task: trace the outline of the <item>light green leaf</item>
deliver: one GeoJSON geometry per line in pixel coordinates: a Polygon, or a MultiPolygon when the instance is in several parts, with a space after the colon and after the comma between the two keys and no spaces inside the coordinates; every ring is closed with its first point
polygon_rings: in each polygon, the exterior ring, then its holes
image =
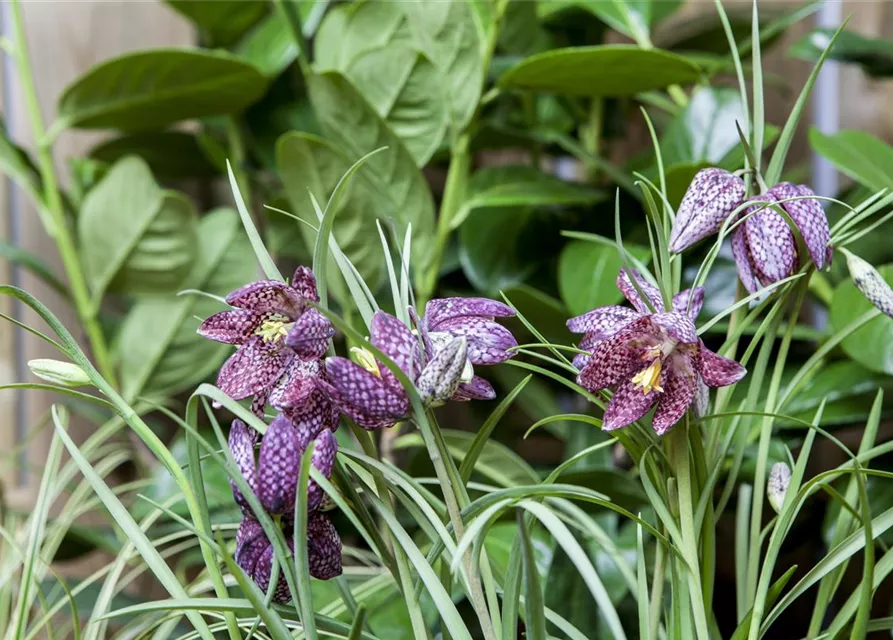
{"type": "MultiPolygon", "coordinates": [[[[887,39],[869,38],[845,29],[839,35],[835,44],[828,57],[833,60],[856,64],[868,75],[874,78],[885,78],[893,76],[893,44],[887,39]]],[[[835,33],[835,29],[825,28],[818,28],[790,47],[789,55],[804,60],[813,62],[818,60],[835,33]]]]}
{"type": "Polygon", "coordinates": [[[380,194],[381,209],[376,212],[380,218],[392,218],[398,223],[398,231],[402,234],[408,224],[412,224],[412,260],[416,274],[424,274],[431,257],[434,223],[434,203],[426,182],[404,145],[388,126],[369,106],[348,80],[339,74],[331,72],[308,77],[308,90],[314,110],[327,137],[350,158],[359,158],[379,148],[388,148],[363,166],[361,173],[366,176],[380,194]]]}
{"type": "MultiPolygon", "coordinates": [[[[296,60],[299,54],[298,48],[288,23],[281,11],[273,11],[250,31],[239,43],[235,50],[238,54],[270,77],[277,77],[296,60]]],[[[307,37],[311,36],[319,19],[313,19],[314,15],[322,9],[319,5],[326,0],[307,1],[300,0],[295,3],[303,23],[304,32],[307,37]]]]}
{"type": "MultiPolygon", "coordinates": [[[[854,360],[870,370],[893,375],[893,318],[881,315],[863,326],[842,341],[841,345],[844,351],[854,360]]],[[[830,310],[831,322],[836,331],[840,330],[873,308],[872,304],[857,290],[850,279],[840,284],[835,291],[830,310]]],[[[879,274],[889,283],[893,284],[893,264],[878,267],[879,274]]]]}
{"type": "Polygon", "coordinates": [[[234,56],[218,51],[179,49],[154,49],[128,54],[108,60],[94,67],[67,87],[59,100],[57,127],[96,128],[114,128],[131,131],[159,129],[178,121],[239,112],[258,100],[266,90],[268,81],[258,69],[234,56]]]}
{"type": "Polygon", "coordinates": [[[162,190],[156,183],[146,163],[137,157],[127,157],[116,163],[101,182],[86,196],[78,220],[78,235],[81,246],[90,249],[81,252],[87,279],[97,300],[109,287],[134,293],[171,291],[181,283],[192,265],[196,240],[196,218],[190,202],[181,194],[162,190]]]}
{"type": "Polygon", "coordinates": [[[652,49],[648,50],[629,45],[604,45],[558,49],[529,57],[505,73],[499,80],[500,87],[569,95],[614,97],[627,96],[676,84],[691,84],[700,78],[700,69],[687,59],[672,53],[652,49]]]}
{"type": "Polygon", "coordinates": [[[809,139],[812,148],[833,163],[839,170],[860,183],[874,190],[889,189],[893,188],[893,147],[867,132],[852,130],[845,130],[833,135],[826,135],[815,128],[810,128],[809,139]]]}
{"type": "Polygon", "coordinates": [[[36,203],[43,203],[42,184],[38,170],[25,150],[14,143],[10,137],[4,120],[0,117],[0,171],[18,184],[29,196],[36,203]]]}
{"type": "MultiPolygon", "coordinates": [[[[558,284],[560,293],[571,314],[576,316],[587,312],[597,307],[615,304],[621,300],[622,296],[615,284],[617,276],[623,266],[623,261],[616,247],[577,240],[567,244],[560,255],[558,271],[558,284]]],[[[634,258],[645,261],[651,253],[646,247],[624,244],[625,248],[634,258]]]]}
{"type": "MultiPolygon", "coordinates": [[[[131,399],[139,395],[170,393],[190,388],[212,374],[230,351],[229,347],[201,338],[195,331],[201,319],[221,310],[221,304],[204,296],[187,294],[180,296],[157,296],[140,300],[128,313],[116,339],[116,356],[119,364],[123,395],[131,399]]],[[[238,215],[230,209],[220,209],[206,215],[200,223],[197,260],[183,287],[222,296],[252,280],[255,274],[255,264],[249,243],[242,230],[238,215]]]]}
{"type": "Polygon", "coordinates": [[[744,119],[744,107],[737,89],[702,87],[694,92],[687,106],[668,126],[661,139],[661,151],[665,164],[669,166],[680,163],[706,162],[715,164],[720,162],[729,152],[740,144],[736,122],[747,132],[747,124],[744,119]]]}
{"type": "Polygon", "coordinates": [[[214,46],[224,46],[232,44],[253,25],[257,23],[269,10],[269,3],[253,0],[165,0],[168,5],[195,24],[205,38],[209,39],[214,46]]]}
{"type": "Polygon", "coordinates": [[[682,4],[682,0],[578,0],[578,5],[592,12],[612,28],[623,34],[633,38],[648,34],[650,25],[663,19],[679,8],[682,4]]]}

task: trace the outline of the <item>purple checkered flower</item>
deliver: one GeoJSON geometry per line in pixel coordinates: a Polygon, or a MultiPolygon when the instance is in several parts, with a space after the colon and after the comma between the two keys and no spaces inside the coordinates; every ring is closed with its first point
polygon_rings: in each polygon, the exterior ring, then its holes
{"type": "Polygon", "coordinates": [[[788,215],[799,230],[811,258],[817,269],[822,269],[831,263],[833,251],[829,245],[830,231],[826,215],[818,199],[802,199],[779,202],[791,198],[802,198],[816,195],[808,187],[785,182],[776,185],[765,193],[752,199],[755,204],[747,209],[746,214],[751,214],[735,230],[732,240],[732,248],[740,279],[749,293],[756,293],[759,289],[792,275],[799,266],[801,260],[794,235],[785,218],[778,212],[762,203],[777,203],[788,215]]]}
{"type": "MultiPolygon", "coordinates": [[[[392,315],[379,311],[373,317],[370,327],[370,343],[393,360],[416,386],[427,405],[436,406],[448,400],[492,399],[495,395],[492,386],[484,379],[474,375],[474,366],[499,363],[511,357],[509,349],[517,344],[510,332],[494,322],[494,317],[515,315],[511,309],[501,303],[484,299],[451,298],[429,302],[424,321],[410,310],[419,335],[414,335],[408,326],[392,315]]],[[[389,427],[408,417],[410,402],[405,390],[393,373],[375,359],[369,351],[356,347],[352,350],[359,364],[342,357],[328,358],[326,365],[329,381],[319,383],[331,396],[340,410],[366,429],[389,427]]]]}
{"type": "Polygon", "coordinates": [[[661,436],[677,423],[692,404],[703,409],[705,386],[718,387],[730,385],[741,379],[747,371],[737,363],[709,350],[699,338],[693,321],[701,309],[704,296],[703,288],[683,291],[673,298],[671,311],[667,311],[659,291],[634,271],[633,277],[650,304],[641,298],[628,274],[622,269],[616,284],[635,309],[608,305],[569,320],[567,324],[571,331],[584,334],[579,346],[590,354],[577,356],[575,363],[580,370],[577,383],[592,392],[612,387],[614,394],[604,413],[603,428],[611,431],[641,419],[653,406],[657,406],[652,422],[653,429],[661,436]]]}
{"type": "Polygon", "coordinates": [[[254,396],[253,410],[260,415],[270,394],[277,400],[296,406],[308,397],[315,387],[313,380],[319,373],[319,366],[313,366],[325,353],[334,331],[327,319],[308,304],[319,301],[315,279],[308,267],[298,267],[290,284],[270,279],[251,283],[229,294],[225,301],[234,308],[208,317],[198,328],[199,334],[212,340],[238,346],[237,350],[224,364],[218,373],[217,386],[235,400],[254,396]]]}
{"type": "Polygon", "coordinates": [[[745,196],[745,183],[739,176],[719,168],[707,168],[699,171],[694,177],[679,206],[671,232],[669,243],[670,250],[678,253],[702,239],[719,231],[726,220],[743,201],[745,196]]]}
{"type": "MultiPolygon", "coordinates": [[[[257,442],[257,434],[240,420],[233,421],[229,437],[229,447],[243,477],[268,513],[276,515],[288,515],[294,512],[301,457],[309,443],[285,415],[281,414],[272,421],[262,439],[259,454],[255,461],[255,446],[257,442]]],[[[324,430],[315,439],[315,445],[312,456],[312,465],[327,478],[331,476],[337,450],[337,441],[330,430],[324,430]]],[[[319,508],[324,496],[322,489],[311,479],[308,486],[308,510],[313,511],[319,508]]],[[[235,499],[245,513],[250,513],[250,507],[235,483],[231,482],[235,499]]]]}
{"type": "MultiPolygon", "coordinates": [[[[236,562],[258,586],[265,593],[270,584],[274,554],[273,546],[267,537],[260,523],[252,517],[244,516],[237,534],[235,558],[236,562]]],[[[324,513],[314,512],[309,515],[307,527],[308,555],[308,567],[310,575],[317,579],[326,580],[339,576],[342,572],[341,541],[336,529],[324,513]]],[[[280,568],[279,577],[272,600],[283,605],[293,599],[284,576],[284,571],[280,568]]],[[[292,520],[285,518],[280,523],[290,551],[294,551],[294,526],[292,520]]]]}

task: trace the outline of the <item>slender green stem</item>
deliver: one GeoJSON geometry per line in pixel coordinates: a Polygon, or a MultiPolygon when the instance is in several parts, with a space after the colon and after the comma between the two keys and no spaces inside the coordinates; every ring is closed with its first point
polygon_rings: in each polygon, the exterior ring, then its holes
{"type": "Polygon", "coordinates": [[[114,370],[104,333],[99,322],[97,305],[92,301],[66,214],[55,171],[50,140],[47,136],[36,90],[19,0],[13,0],[10,4],[12,21],[16,36],[16,48],[15,57],[17,69],[36,146],[38,165],[44,192],[44,210],[41,218],[46,226],[46,231],[56,243],[69,283],[76,312],[86,335],[99,371],[103,377],[113,385],[117,386],[114,370]]]}
{"type": "Polygon", "coordinates": [[[312,57],[310,47],[304,32],[300,13],[296,3],[291,0],[273,0],[276,6],[285,19],[299,52],[298,59],[298,67],[305,78],[310,75],[312,57]]]}
{"type": "MultiPolygon", "coordinates": [[[[580,136],[583,147],[591,156],[600,156],[601,151],[602,133],[604,120],[605,102],[604,98],[596,97],[591,100],[588,115],[588,121],[581,131],[580,136]]],[[[587,182],[594,183],[598,174],[598,166],[587,162],[585,169],[587,182]]]]}

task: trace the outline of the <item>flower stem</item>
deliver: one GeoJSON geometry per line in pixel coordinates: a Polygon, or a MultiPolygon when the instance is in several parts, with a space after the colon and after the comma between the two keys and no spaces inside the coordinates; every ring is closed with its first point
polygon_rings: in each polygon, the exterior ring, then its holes
{"type": "Polygon", "coordinates": [[[12,20],[16,38],[15,60],[36,147],[38,166],[44,193],[43,202],[37,206],[44,208],[41,216],[46,231],[55,242],[67,276],[75,309],[89,343],[100,374],[113,385],[117,386],[108,346],[98,318],[98,308],[91,299],[82,267],[66,216],[53,162],[51,140],[47,137],[34,80],[19,0],[10,2],[12,20]]]}

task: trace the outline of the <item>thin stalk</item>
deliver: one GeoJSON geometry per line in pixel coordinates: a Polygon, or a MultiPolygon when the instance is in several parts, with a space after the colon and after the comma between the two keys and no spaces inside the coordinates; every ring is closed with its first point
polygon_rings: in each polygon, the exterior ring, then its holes
{"type": "Polygon", "coordinates": [[[245,169],[246,159],[245,147],[240,124],[238,120],[234,115],[227,118],[226,128],[227,140],[229,145],[231,157],[231,164],[235,178],[245,201],[248,205],[249,211],[253,210],[251,204],[253,201],[250,181],[245,169]]]}
{"type": "Polygon", "coordinates": [[[74,240],[66,217],[64,205],[59,189],[53,161],[51,139],[47,137],[36,89],[19,0],[12,0],[10,4],[12,21],[16,36],[17,47],[14,56],[36,147],[38,165],[44,192],[45,215],[41,217],[45,224],[47,233],[55,242],[67,276],[76,313],[84,330],[99,371],[104,378],[116,387],[116,379],[107,343],[98,318],[98,309],[91,299],[74,240]]]}
{"type": "MultiPolygon", "coordinates": [[[[762,421],[759,441],[750,518],[750,543],[746,593],[748,608],[753,607],[759,573],[762,516],[766,486],[768,457],[774,419],[769,416],[762,421]]],[[[774,411],[788,352],[799,314],[807,289],[803,284],[799,284],[796,291],[794,303],[787,328],[781,342],[765,403],[767,411],[774,411]]],[[[758,625],[759,619],[752,623],[758,625]]]]}
{"type": "MultiPolygon", "coordinates": [[[[581,132],[581,141],[585,150],[592,156],[599,156],[601,151],[602,133],[604,120],[605,104],[604,98],[596,97],[591,100],[588,115],[588,120],[581,132]]],[[[598,173],[598,166],[587,162],[585,169],[587,182],[595,183],[598,173]]]]}
{"type": "Polygon", "coordinates": [[[649,617],[650,623],[649,638],[657,638],[658,629],[660,625],[661,613],[662,609],[665,569],[665,554],[663,545],[657,543],[655,551],[655,560],[654,571],[651,589],[651,601],[649,607],[649,617]]]}
{"type": "Polygon", "coordinates": [[[296,6],[296,3],[290,0],[274,0],[274,3],[286,21],[297,46],[299,52],[298,57],[298,67],[305,78],[311,74],[311,69],[310,64],[312,59],[311,52],[307,39],[304,33],[300,13],[296,6]]]}

